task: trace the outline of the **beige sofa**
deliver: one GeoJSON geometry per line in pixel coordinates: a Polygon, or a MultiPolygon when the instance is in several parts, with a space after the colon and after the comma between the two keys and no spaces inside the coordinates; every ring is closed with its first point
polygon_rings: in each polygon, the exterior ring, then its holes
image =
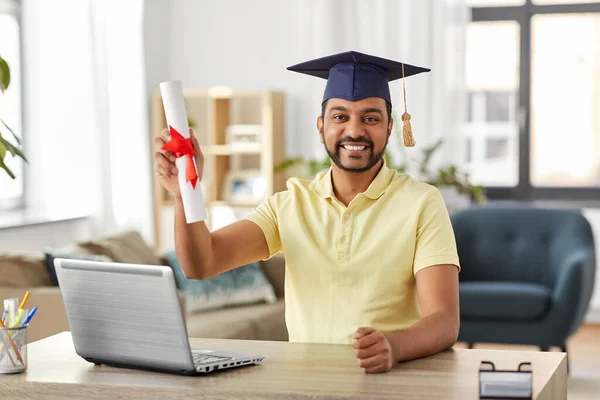
{"type": "MultiPolygon", "coordinates": [[[[234,306],[212,310],[185,314],[189,337],[241,339],[286,341],[288,336],[285,324],[283,292],[284,284],[284,264],[283,257],[279,255],[261,264],[262,269],[273,286],[278,300],[273,304],[262,303],[234,306]]],[[[68,323],[59,287],[52,286],[50,277],[44,264],[45,258],[44,254],[28,254],[0,253],[0,300],[13,297],[22,298],[26,291],[32,292],[27,308],[38,307],[38,311],[28,330],[28,341],[31,342],[69,329],[68,323]]],[[[137,232],[126,232],[122,234],[75,243],[67,249],[61,249],[53,253],[75,252],[81,254],[93,254],[108,257],[117,262],[147,263],[167,265],[163,257],[154,253],[137,232]]],[[[180,293],[183,302],[185,297],[180,293]]]]}

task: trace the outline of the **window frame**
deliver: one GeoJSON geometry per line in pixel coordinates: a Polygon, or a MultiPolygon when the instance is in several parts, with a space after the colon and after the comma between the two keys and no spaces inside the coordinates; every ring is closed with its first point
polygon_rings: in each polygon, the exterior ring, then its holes
{"type": "Polygon", "coordinates": [[[501,186],[485,186],[485,192],[490,200],[517,200],[524,201],[547,200],[600,200],[600,186],[572,187],[555,187],[533,186],[531,182],[531,114],[530,110],[531,90],[531,60],[532,34],[531,29],[532,19],[535,15],[552,14],[565,14],[600,13],[600,2],[575,4],[550,4],[546,5],[534,4],[532,0],[525,0],[525,4],[516,6],[471,6],[471,22],[514,21],[520,25],[520,35],[519,54],[520,58],[519,75],[518,104],[517,112],[519,116],[518,151],[518,183],[515,187],[501,186]]]}
{"type": "MultiPolygon", "coordinates": [[[[24,70],[23,38],[22,19],[22,9],[21,0],[0,0],[0,12],[13,15],[17,21],[18,25],[19,51],[19,74],[20,80],[15,82],[11,79],[10,86],[17,85],[21,88],[20,105],[19,109],[20,111],[21,132],[15,132],[21,140],[21,149],[26,153],[25,137],[24,133],[25,129],[24,106],[24,82],[23,72],[24,70]]],[[[3,199],[0,199],[0,211],[11,211],[25,208],[26,204],[26,183],[27,179],[26,168],[23,168],[22,174],[16,178],[21,182],[22,189],[21,196],[3,199]]],[[[0,171],[1,174],[6,172],[0,171]]],[[[6,133],[5,129],[2,133],[6,133]]]]}

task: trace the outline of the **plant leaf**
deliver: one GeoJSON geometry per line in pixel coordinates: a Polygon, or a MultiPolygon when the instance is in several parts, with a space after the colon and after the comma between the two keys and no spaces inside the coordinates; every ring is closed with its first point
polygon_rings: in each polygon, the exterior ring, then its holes
{"type": "Polygon", "coordinates": [[[20,139],[4,121],[0,118],[0,123],[2,123],[6,129],[10,132],[17,142],[18,145],[21,145],[21,141],[20,139]]]}
{"type": "Polygon", "coordinates": [[[0,58],[0,91],[3,92],[9,87],[11,75],[10,77],[10,70],[9,66],[5,60],[1,57],[0,58]]]}
{"type": "Polygon", "coordinates": [[[1,136],[0,137],[0,143],[3,143],[6,148],[13,156],[17,156],[21,157],[24,161],[28,162],[27,158],[26,157],[22,151],[13,145],[1,136]]]}
{"type": "Polygon", "coordinates": [[[7,152],[7,149],[3,142],[0,142],[0,159],[4,159],[7,152]]]}
{"type": "Polygon", "coordinates": [[[279,163],[274,166],[274,173],[277,173],[282,172],[291,167],[304,161],[301,157],[297,157],[297,158],[286,159],[283,161],[279,163]]]}
{"type": "Polygon", "coordinates": [[[3,158],[1,156],[0,158],[0,168],[4,169],[9,176],[13,179],[17,178],[15,176],[12,172],[4,162],[3,158]]]}

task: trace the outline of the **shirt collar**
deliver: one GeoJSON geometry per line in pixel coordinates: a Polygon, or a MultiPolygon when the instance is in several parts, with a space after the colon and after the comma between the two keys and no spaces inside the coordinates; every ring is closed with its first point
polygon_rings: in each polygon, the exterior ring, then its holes
{"type": "MultiPolygon", "coordinates": [[[[395,173],[395,170],[388,168],[384,159],[383,165],[375,178],[364,193],[365,196],[374,200],[382,196],[388,188],[395,173]]],[[[324,198],[333,198],[334,196],[332,181],[332,169],[331,166],[328,170],[317,175],[312,185],[312,190],[320,196],[324,198]]]]}

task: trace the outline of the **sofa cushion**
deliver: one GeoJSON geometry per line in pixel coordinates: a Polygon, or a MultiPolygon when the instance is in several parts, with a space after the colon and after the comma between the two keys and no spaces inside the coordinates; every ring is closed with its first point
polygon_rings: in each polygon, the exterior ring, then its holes
{"type": "Polygon", "coordinates": [[[258,304],[224,308],[217,310],[188,314],[186,320],[188,335],[194,338],[218,338],[248,340],[263,340],[288,341],[288,335],[285,323],[285,301],[281,299],[272,304],[258,304]]]}
{"type": "Polygon", "coordinates": [[[178,261],[174,250],[165,254],[165,259],[174,271],[178,288],[182,290],[185,295],[187,313],[219,308],[226,306],[264,302],[273,303],[277,299],[272,287],[258,263],[254,263],[239,267],[208,279],[200,280],[187,279],[184,274],[178,261]]]}
{"type": "Polygon", "coordinates": [[[475,318],[479,319],[512,320],[529,320],[543,317],[550,307],[551,299],[551,290],[543,285],[517,282],[460,282],[460,312],[463,319],[475,318]]]}
{"type": "Polygon", "coordinates": [[[72,246],[72,247],[57,249],[47,249],[45,252],[45,265],[53,286],[58,286],[58,282],[55,269],[54,262],[54,258],[75,259],[94,261],[101,261],[108,262],[113,261],[111,258],[105,255],[101,255],[91,254],[86,250],[77,246],[72,246]]]}
{"type": "Polygon", "coordinates": [[[104,255],[116,262],[139,264],[162,265],[161,259],[157,255],[153,249],[149,246],[138,232],[130,231],[117,235],[93,239],[85,242],[79,242],[78,244],[93,254],[104,255]]]}
{"type": "Polygon", "coordinates": [[[24,253],[22,254],[0,253],[0,287],[28,287],[51,286],[51,282],[50,277],[46,269],[43,257],[36,255],[24,253]]]}

